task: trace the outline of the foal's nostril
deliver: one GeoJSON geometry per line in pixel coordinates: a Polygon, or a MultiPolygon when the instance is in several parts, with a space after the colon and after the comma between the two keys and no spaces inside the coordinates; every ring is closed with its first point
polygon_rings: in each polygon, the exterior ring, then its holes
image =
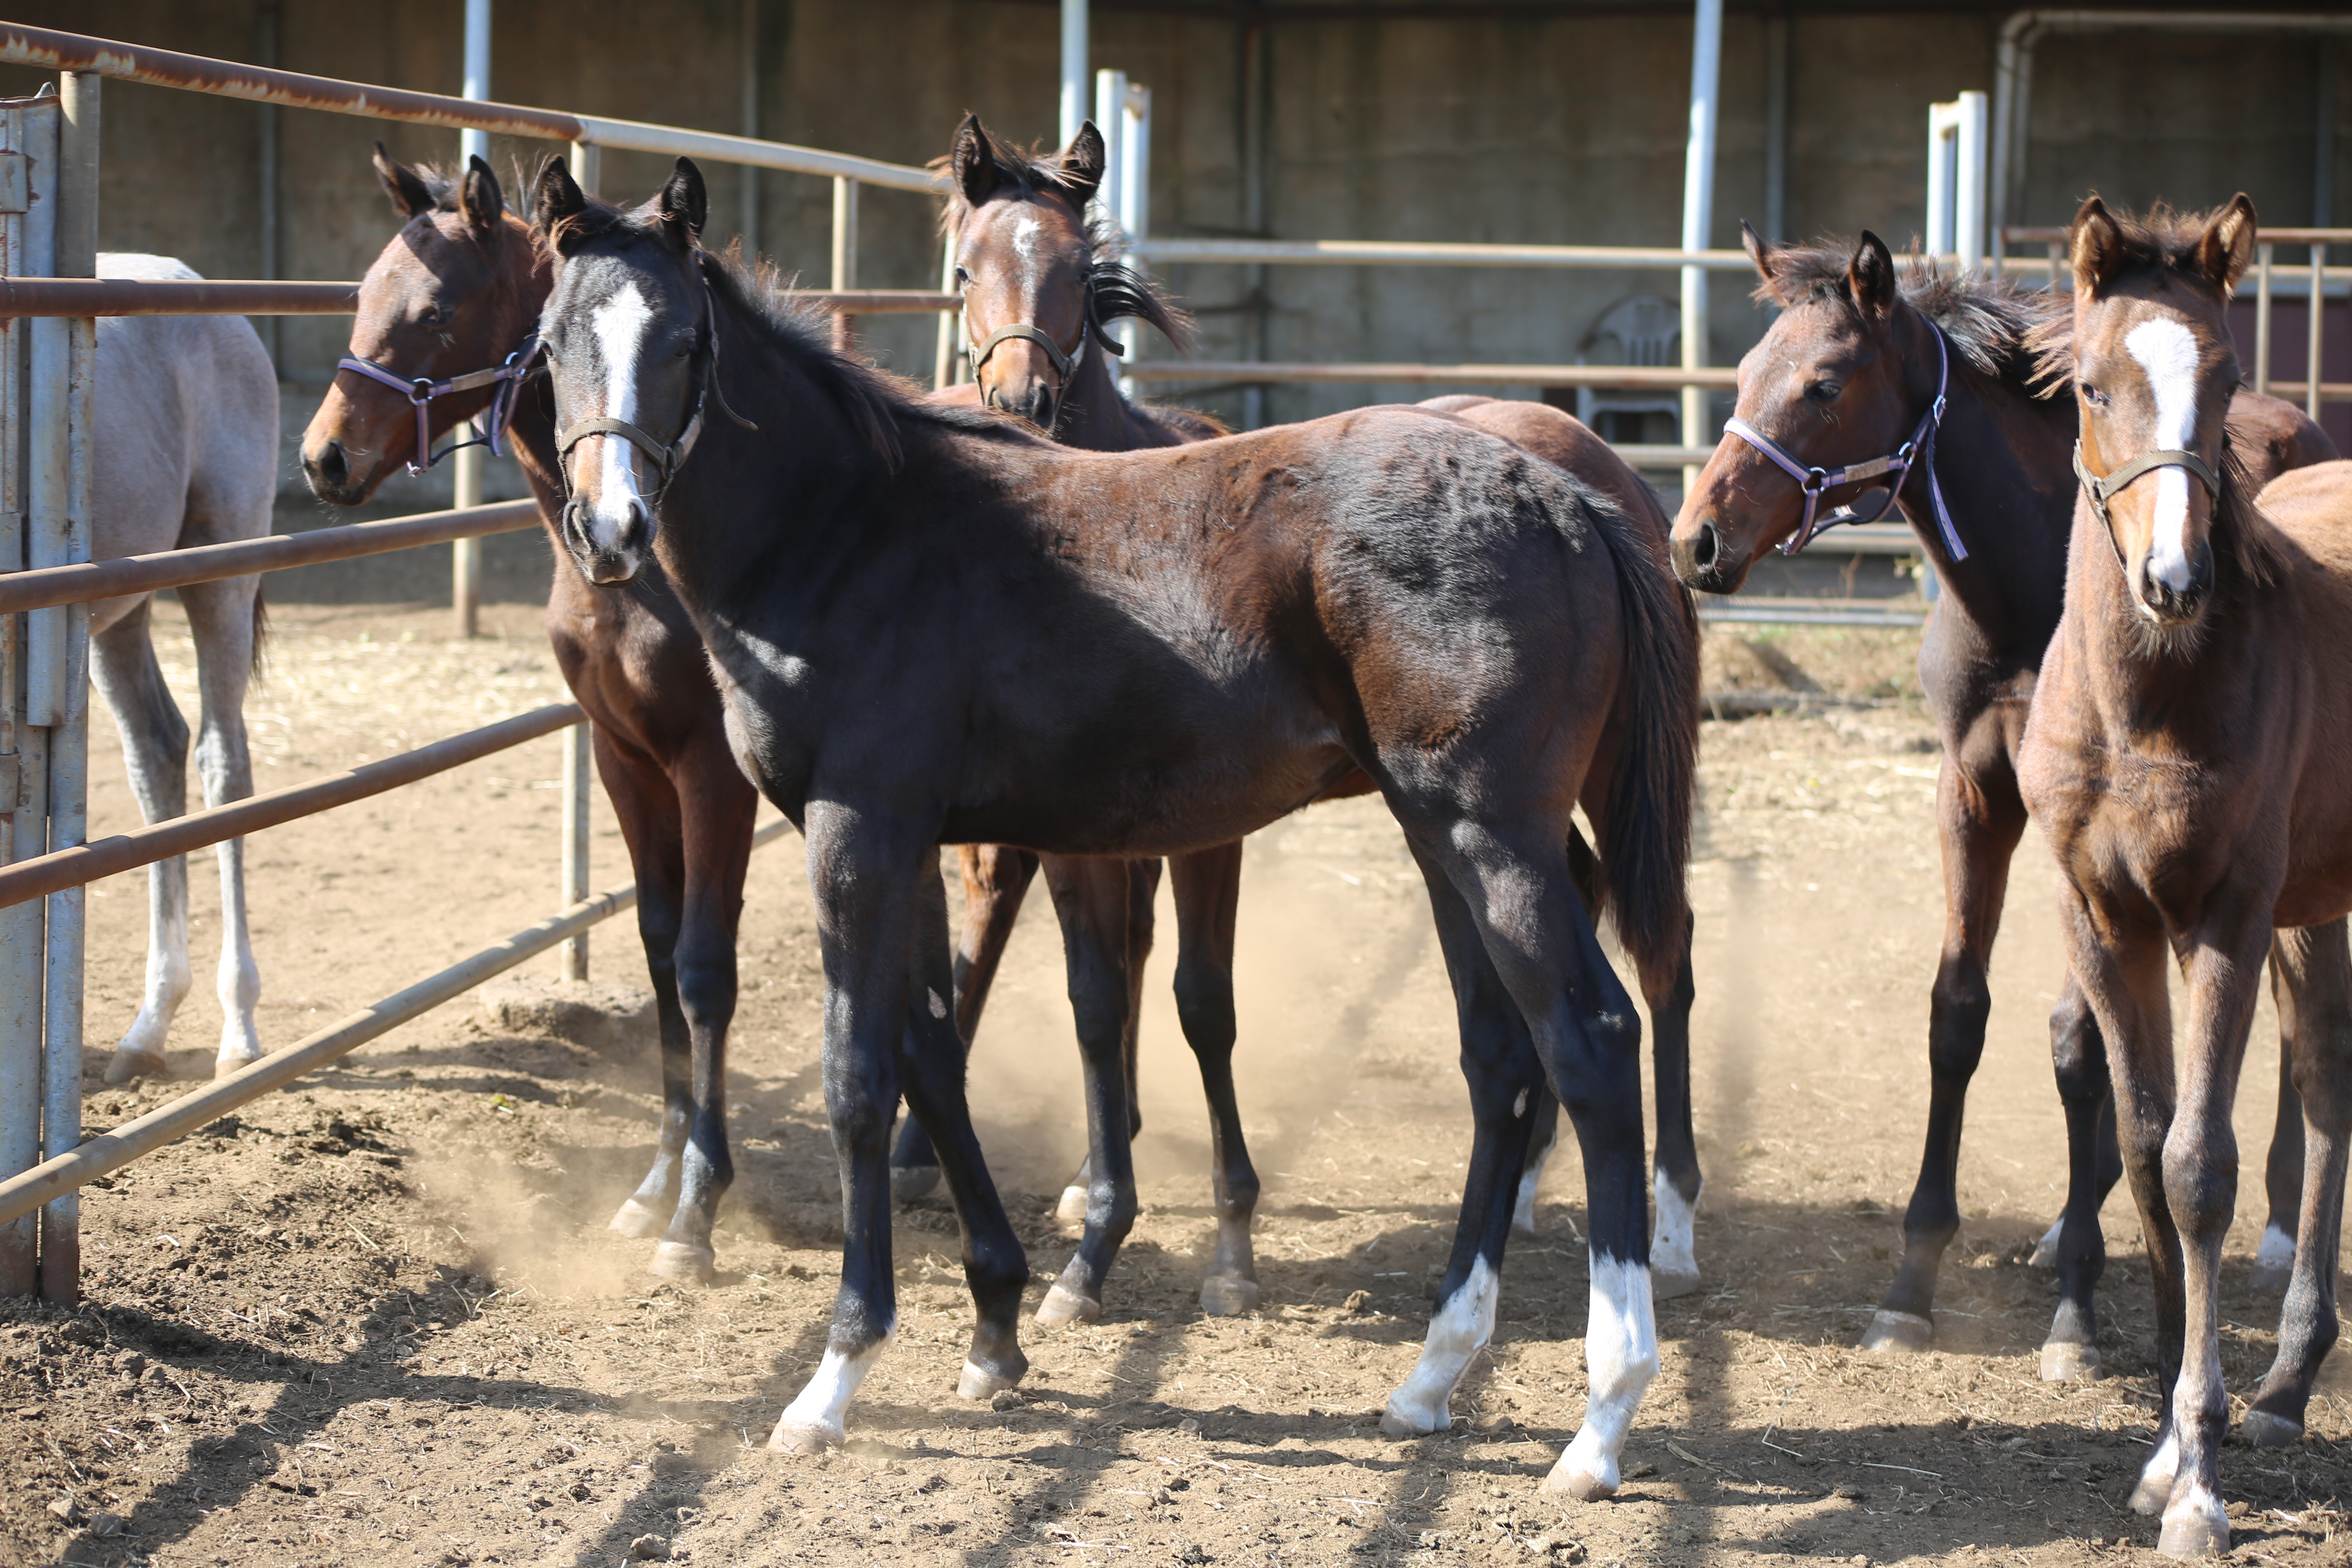
{"type": "Polygon", "coordinates": [[[1717,531],[1712,520],[1701,522],[1692,553],[1694,563],[1700,570],[1710,570],[1716,563],[1719,542],[1717,531]]]}
{"type": "Polygon", "coordinates": [[[339,440],[330,439],[310,465],[316,478],[331,489],[341,489],[348,481],[348,460],[339,440]]]}

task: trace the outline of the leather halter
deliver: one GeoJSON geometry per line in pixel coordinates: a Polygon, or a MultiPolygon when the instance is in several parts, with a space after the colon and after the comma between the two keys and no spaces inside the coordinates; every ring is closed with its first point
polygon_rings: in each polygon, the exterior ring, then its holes
{"type": "Polygon", "coordinates": [[[339,360],[339,369],[352,371],[407,395],[414,407],[416,437],[415,455],[407,460],[406,468],[410,475],[423,475],[454,452],[472,446],[487,446],[493,456],[503,456],[501,438],[513,415],[521,383],[534,372],[543,346],[535,329],[499,366],[437,381],[427,378],[406,378],[372,362],[348,355],[339,360]],[[432,449],[429,414],[430,404],[436,398],[478,390],[486,386],[497,387],[488,415],[487,432],[470,440],[455,441],[436,453],[432,449]]]}
{"type": "Polygon", "coordinates": [[[1953,523],[1934,468],[1934,444],[1946,409],[1948,383],[1948,353],[1943,331],[1930,322],[1938,353],[1938,380],[1936,395],[1907,441],[1892,455],[1831,469],[1802,464],[1767,436],[1736,416],[1727,421],[1724,433],[1746,442],[1797,480],[1804,493],[1804,514],[1799,531],[1779,547],[1781,554],[1792,557],[1829,527],[1880,521],[1895,508],[1902,487],[1915,467],[1925,470],[1934,514],[1948,554],[1954,563],[1968,560],[1969,553],[1953,523]],[[1896,476],[1878,510],[1865,517],[1844,506],[1824,517],[1818,516],[1820,502],[1826,489],[1889,474],[1896,476]]]}
{"type": "Polygon", "coordinates": [[[569,489],[568,460],[571,450],[581,441],[598,434],[622,438],[655,462],[659,476],[657,489],[666,489],[698,438],[702,426],[706,401],[714,402],[721,414],[740,427],[756,433],[759,426],[737,414],[728,403],[717,375],[719,349],[715,300],[704,277],[708,348],[693,410],[676,439],[665,445],[632,422],[604,416],[555,432],[559,462],[566,466],[566,484],[569,489]]]}
{"type": "Polygon", "coordinates": [[[1110,353],[1123,358],[1126,348],[1108,333],[1097,313],[1090,278],[1082,286],[1084,318],[1076,342],[1066,352],[1044,330],[1031,323],[1013,323],[996,330],[982,343],[972,356],[971,371],[975,378],[998,346],[1009,340],[1018,339],[1034,342],[1042,348],[1065,386],[1082,362],[1090,339],[1110,353]]]}
{"type": "Polygon", "coordinates": [[[2201,481],[2215,502],[2220,500],[2221,482],[2214,469],[2196,452],[2179,449],[2157,449],[2127,461],[2103,477],[2091,472],[2084,459],[2079,438],[2072,450],[2074,475],[2088,498],[2095,516],[2107,535],[2120,566],[2130,575],[2119,541],[2115,536],[2108,504],[2111,499],[2140,477],[2159,468],[2173,467],[2184,469],[2201,481]]]}

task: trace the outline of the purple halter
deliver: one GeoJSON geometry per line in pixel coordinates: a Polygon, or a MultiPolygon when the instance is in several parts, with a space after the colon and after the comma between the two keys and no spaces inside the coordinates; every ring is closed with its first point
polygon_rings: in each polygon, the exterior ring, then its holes
{"type": "Polygon", "coordinates": [[[532,371],[543,347],[535,329],[500,366],[438,381],[404,378],[372,362],[348,356],[340,360],[339,368],[352,371],[408,395],[415,412],[416,454],[405,465],[410,475],[422,475],[457,449],[487,444],[492,455],[503,455],[500,439],[510,420],[521,384],[532,371]],[[498,387],[488,413],[488,435],[456,442],[437,452],[432,451],[428,405],[436,398],[488,386],[498,387]]]}
{"type": "Polygon", "coordinates": [[[1946,550],[1953,562],[1965,561],[1969,555],[1951,519],[1934,469],[1934,444],[1947,404],[1948,357],[1942,329],[1934,328],[1938,354],[1938,385],[1934,399],[1908,441],[1893,455],[1832,469],[1802,465],[1769,438],[1738,416],[1726,421],[1725,433],[1746,442],[1797,480],[1805,496],[1803,521],[1796,533],[1779,547],[1783,555],[1794,556],[1822,531],[1833,526],[1875,522],[1885,518],[1895,506],[1901,488],[1915,466],[1925,468],[1935,515],[1946,550]],[[1896,476],[1878,510],[1866,518],[1843,506],[1825,517],[1816,517],[1822,497],[1828,489],[1890,474],[1896,476]]]}

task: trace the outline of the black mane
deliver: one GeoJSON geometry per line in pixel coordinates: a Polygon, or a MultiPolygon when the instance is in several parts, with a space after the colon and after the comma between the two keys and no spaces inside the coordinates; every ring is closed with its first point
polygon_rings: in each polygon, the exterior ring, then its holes
{"type": "MultiPolygon", "coordinates": [[[[1969,273],[1948,277],[1937,266],[1914,259],[1904,268],[1898,285],[1900,298],[1939,328],[1969,363],[1983,374],[2003,380],[2040,401],[2072,393],[2072,300],[2063,291],[2029,288],[2017,279],[1969,273]]],[[[1782,307],[1835,300],[1853,308],[1848,272],[1855,248],[1852,244],[1826,241],[1809,247],[1774,247],[1769,256],[1775,272],[1753,291],[1758,301],[1782,307]]]]}

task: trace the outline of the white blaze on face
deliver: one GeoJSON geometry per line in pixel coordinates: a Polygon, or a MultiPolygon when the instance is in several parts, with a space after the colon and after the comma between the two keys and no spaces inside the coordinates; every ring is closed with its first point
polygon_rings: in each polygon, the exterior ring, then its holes
{"type": "MultiPolygon", "coordinates": [[[[2189,450],[2195,433],[2198,353],[2194,336],[2184,323],[2168,317],[2154,317],[2130,329],[2124,344],[2148,379],[2157,409],[2155,446],[2161,450],[2189,450]]],[[[2176,591],[2186,590],[2193,579],[2184,541],[2189,505],[2190,473],[2179,467],[2166,466],[2149,476],[2157,487],[2155,519],[2148,558],[2148,574],[2155,581],[2176,591]]]]}
{"type": "Polygon", "coordinates": [[[1590,1300],[1587,1334],[1588,1400],[1584,1421],[1555,1469],[1587,1476],[1612,1492],[1620,1481],[1619,1457],[1638,1405],[1660,1366],[1648,1268],[1606,1256],[1596,1249],[1590,1256],[1590,1300]]]}
{"type": "MultiPolygon", "coordinates": [[[[601,416],[636,423],[638,362],[653,312],[636,282],[631,279],[591,311],[591,325],[606,385],[601,416]]],[[[591,498],[583,518],[589,543],[608,552],[619,547],[631,515],[631,501],[637,501],[649,513],[637,487],[632,444],[615,434],[590,436],[582,446],[592,455],[593,484],[583,487],[591,498]]]]}
{"type": "Polygon", "coordinates": [[[1034,301],[1038,292],[1040,262],[1037,245],[1043,227],[1035,215],[1024,212],[1015,223],[1013,238],[1013,248],[1021,260],[1024,301],[1034,301]]]}

